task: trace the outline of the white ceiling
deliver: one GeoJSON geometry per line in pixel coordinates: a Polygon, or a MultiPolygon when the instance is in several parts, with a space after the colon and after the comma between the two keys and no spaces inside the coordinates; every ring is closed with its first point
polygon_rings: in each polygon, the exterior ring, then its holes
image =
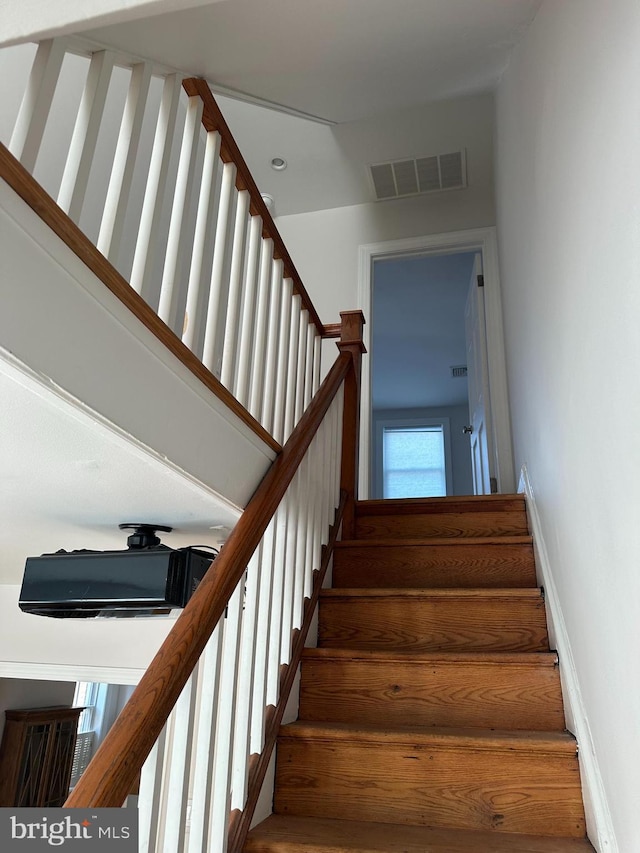
{"type": "Polygon", "coordinates": [[[450,367],[466,365],[464,312],[474,261],[474,253],[455,254],[387,260],[375,262],[374,274],[372,332],[372,404],[374,409],[409,409],[467,405],[467,379],[451,378],[450,367]]]}
{"type": "Polygon", "coordinates": [[[191,477],[80,408],[74,408],[65,399],[14,364],[0,358],[0,583],[21,583],[25,557],[61,549],[125,549],[127,534],[117,529],[120,522],[143,521],[174,526],[175,532],[161,536],[165,544],[174,547],[196,544],[216,544],[222,533],[216,526],[232,527],[241,513],[191,477]]]}
{"type": "Polygon", "coordinates": [[[203,6],[88,31],[85,35],[137,55],[147,57],[238,91],[334,122],[346,122],[389,111],[492,89],[506,65],[510,51],[534,17],[541,0],[321,0],[228,0],[203,6]]]}

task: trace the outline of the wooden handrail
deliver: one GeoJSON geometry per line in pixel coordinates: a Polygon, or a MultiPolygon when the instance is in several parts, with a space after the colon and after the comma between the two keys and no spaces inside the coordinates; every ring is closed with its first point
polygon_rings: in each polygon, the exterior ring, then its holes
{"type": "Polygon", "coordinates": [[[216,560],[163,643],[139,684],[66,802],[65,807],[118,807],[122,805],[218,622],[250,559],[281,501],[335,396],[352,367],[351,353],[341,353],[278,457],[265,476],[216,560]]]}
{"type": "Polygon", "coordinates": [[[207,387],[259,437],[277,453],[282,447],[264,428],[234,397],[160,318],[77,226],[4,145],[0,142],[0,176],[129,310],[207,387]]]}
{"type": "Polygon", "coordinates": [[[225,162],[233,162],[237,168],[236,186],[249,192],[251,214],[261,216],[263,224],[263,235],[274,240],[274,257],[282,259],[284,266],[284,276],[292,279],[294,292],[301,297],[303,309],[308,310],[310,321],[314,323],[319,334],[323,337],[334,336],[327,335],[325,329],[307,292],[279,232],[229,128],[206,81],[200,78],[188,78],[183,81],[183,88],[190,97],[199,96],[203,103],[202,124],[208,132],[217,131],[221,137],[220,157],[225,162]]]}

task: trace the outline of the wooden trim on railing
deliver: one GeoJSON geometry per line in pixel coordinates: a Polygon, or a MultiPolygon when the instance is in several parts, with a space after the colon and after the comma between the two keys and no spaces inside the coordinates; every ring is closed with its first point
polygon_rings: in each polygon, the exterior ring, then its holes
{"type": "Polygon", "coordinates": [[[282,447],[235,398],[160,318],[114,267],[11,153],[0,142],[0,175],[12,188],[124,305],[208,388],[261,439],[278,454],[282,447]]]}
{"type": "Polygon", "coordinates": [[[340,323],[333,324],[324,324],[324,338],[340,338],[341,334],[342,324],[340,323]]]}
{"type": "Polygon", "coordinates": [[[302,656],[306,640],[314,615],[327,571],[339,534],[347,496],[342,491],[340,503],[336,511],[334,522],[330,529],[329,541],[323,548],[320,568],[314,571],[314,580],[311,598],[305,600],[303,625],[300,629],[293,630],[292,655],[290,663],[282,666],[278,704],[269,708],[264,747],[260,755],[251,755],[248,785],[248,795],[244,810],[231,812],[229,828],[227,853],[241,853],[247,837],[261,790],[270,762],[289,697],[302,656]]]}
{"type": "Polygon", "coordinates": [[[221,138],[220,157],[225,162],[233,162],[237,169],[236,185],[239,189],[248,190],[250,197],[250,210],[252,215],[260,215],[262,219],[264,236],[272,239],[274,244],[274,257],[282,259],[284,266],[284,276],[292,279],[294,292],[301,297],[303,309],[309,310],[309,318],[321,336],[325,336],[325,329],[294,265],[280,234],[243,157],[206,81],[200,78],[188,78],[183,81],[183,88],[190,97],[199,96],[203,102],[203,110],[202,123],[207,131],[217,131],[221,138]]]}
{"type": "Polygon", "coordinates": [[[323,419],[351,366],[351,355],[341,353],[277,458],[265,476],[218,556],[170,632],[126,705],[67,800],[65,807],[120,807],[164,725],[264,533],[305,455],[323,419]]]}

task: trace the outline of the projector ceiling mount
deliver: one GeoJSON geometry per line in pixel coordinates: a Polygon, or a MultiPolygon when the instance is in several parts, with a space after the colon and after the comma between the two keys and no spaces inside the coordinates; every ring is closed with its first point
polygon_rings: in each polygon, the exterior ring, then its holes
{"type": "Polygon", "coordinates": [[[165,525],[140,523],[120,523],[118,529],[125,530],[133,530],[134,532],[127,537],[127,544],[129,549],[133,550],[161,546],[161,539],[156,535],[156,531],[167,532],[171,532],[173,528],[165,525]]]}

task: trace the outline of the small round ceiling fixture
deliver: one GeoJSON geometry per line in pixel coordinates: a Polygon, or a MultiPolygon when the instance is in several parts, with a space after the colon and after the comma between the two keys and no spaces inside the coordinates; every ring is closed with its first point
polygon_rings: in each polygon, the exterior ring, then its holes
{"type": "Polygon", "coordinates": [[[284,171],[287,167],[287,162],[284,158],[278,157],[274,157],[271,161],[271,165],[274,170],[279,171],[284,171]]]}

